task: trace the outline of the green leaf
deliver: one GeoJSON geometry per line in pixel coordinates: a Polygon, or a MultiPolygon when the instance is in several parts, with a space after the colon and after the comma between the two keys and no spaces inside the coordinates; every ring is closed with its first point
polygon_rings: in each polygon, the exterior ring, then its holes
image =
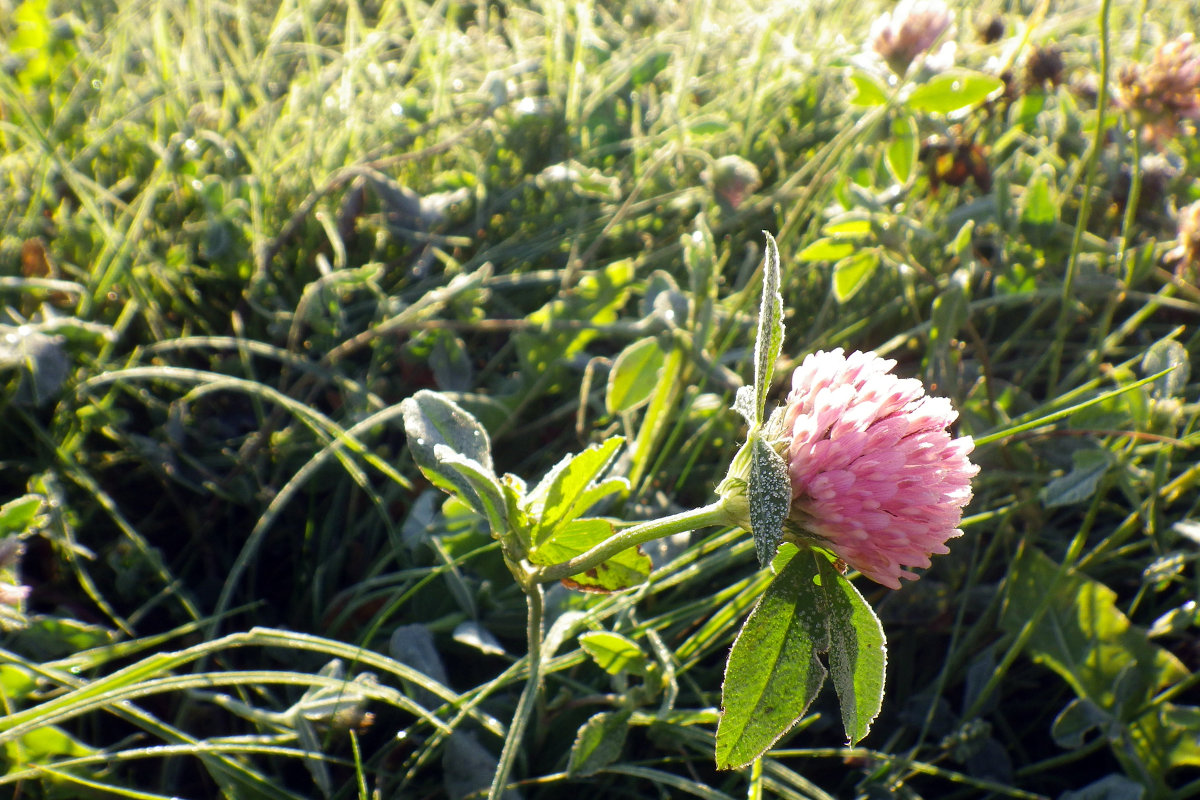
{"type": "Polygon", "coordinates": [[[857,252],[837,262],[833,268],[833,292],[835,299],[839,302],[845,302],[855,295],[869,279],[880,263],[877,251],[873,249],[865,249],[857,252]]]}
{"type": "Polygon", "coordinates": [[[990,95],[1003,89],[1004,83],[996,77],[977,72],[962,70],[957,70],[940,74],[914,89],[905,103],[912,110],[922,112],[944,114],[973,106],[982,102],[990,95]]]}
{"type": "Polygon", "coordinates": [[[551,376],[543,388],[547,391],[557,391],[560,387],[560,377],[566,373],[566,365],[586,347],[599,333],[599,328],[616,321],[619,310],[626,304],[634,276],[634,266],[632,260],[625,259],[609,264],[601,270],[584,273],[570,292],[564,292],[526,318],[531,323],[545,326],[543,330],[522,332],[513,337],[522,369],[519,376],[528,387],[539,383],[543,375],[551,376]],[[550,324],[557,321],[587,322],[597,327],[580,329],[555,329],[550,324]]]}
{"type": "Polygon", "coordinates": [[[40,495],[28,494],[10,501],[0,507],[0,537],[10,534],[19,534],[27,530],[33,522],[44,500],[40,495]]]}
{"type": "Polygon", "coordinates": [[[624,745],[633,711],[627,709],[615,712],[601,712],[590,718],[579,730],[571,750],[567,769],[568,775],[578,777],[592,775],[616,761],[620,756],[624,745]]]}
{"type": "Polygon", "coordinates": [[[437,386],[448,391],[465,392],[470,391],[473,386],[473,370],[471,360],[465,344],[460,337],[445,330],[427,332],[433,336],[433,344],[428,360],[429,366],[434,375],[437,386]]]}
{"type": "Polygon", "coordinates": [[[639,408],[648,401],[655,387],[666,358],[657,338],[647,337],[630,344],[618,355],[609,374],[605,397],[606,409],[610,415],[622,414],[639,408]]]}
{"type": "Polygon", "coordinates": [[[1136,782],[1123,775],[1113,773],[1097,780],[1080,789],[1063,792],[1057,800],[1143,800],[1146,793],[1146,787],[1142,784],[1136,782]]]}
{"type": "Polygon", "coordinates": [[[770,585],[743,626],[732,647],[726,667],[722,693],[722,714],[717,730],[715,754],[717,769],[741,768],[762,755],[802,718],[823,684],[826,672],[816,655],[828,648],[829,636],[821,595],[814,589],[818,574],[815,554],[802,553],[794,557],[770,585]]]}
{"type": "Polygon", "coordinates": [[[797,255],[797,259],[803,262],[814,262],[837,261],[855,252],[859,248],[854,243],[846,241],[840,241],[831,237],[825,237],[817,240],[806,247],[797,255]]]}
{"type": "Polygon", "coordinates": [[[461,497],[465,502],[476,501],[475,510],[485,516],[488,521],[493,537],[499,538],[508,532],[508,507],[505,495],[500,483],[492,473],[475,460],[461,455],[445,445],[439,444],[434,446],[434,455],[444,474],[451,471],[470,486],[473,493],[471,497],[461,497]]]}
{"type": "Polygon", "coordinates": [[[0,693],[10,703],[24,698],[37,689],[37,678],[35,674],[21,667],[10,664],[1,664],[0,669],[0,693]]]}
{"type": "Polygon", "coordinates": [[[616,477],[594,484],[596,477],[607,469],[624,440],[620,437],[611,437],[603,442],[589,447],[579,454],[566,456],[556,464],[528,495],[522,506],[533,524],[532,546],[536,548],[553,536],[558,528],[573,521],[602,499],[612,494],[629,491],[628,481],[622,477],[616,477]]]}
{"type": "Polygon", "coordinates": [[[628,672],[639,675],[645,674],[647,662],[644,652],[634,641],[620,634],[607,631],[592,631],[581,634],[578,639],[580,645],[596,662],[601,668],[611,675],[615,675],[621,672],[628,672]]]}
{"type": "Polygon", "coordinates": [[[1115,462],[1115,457],[1110,451],[1099,448],[1093,448],[1072,452],[1073,469],[1067,474],[1053,480],[1042,489],[1040,494],[1046,508],[1062,506],[1085,501],[1094,495],[1101,480],[1115,462]]]}
{"type": "Polygon", "coordinates": [[[883,105],[887,102],[888,94],[886,87],[875,78],[862,71],[854,70],[848,76],[856,91],[855,95],[849,99],[849,103],[854,106],[867,107],[883,105]]]}
{"type": "Polygon", "coordinates": [[[1066,749],[1077,749],[1083,746],[1089,733],[1096,730],[1103,730],[1113,721],[1112,716],[1088,700],[1074,697],[1057,716],[1051,726],[1051,736],[1057,745],[1066,749]]]}
{"type": "Polygon", "coordinates": [[[780,354],[784,330],[782,297],[780,293],[781,275],[778,248],[772,235],[764,231],[766,239],[766,249],[763,266],[763,285],[758,328],[755,345],[754,385],[755,389],[755,425],[761,424],[776,362],[780,354]]]}
{"type": "MultiPolygon", "coordinates": [[[[652,569],[651,559],[638,546],[624,551],[596,567],[563,580],[568,587],[583,591],[607,593],[627,589],[645,582],[652,569]]],[[[585,552],[613,535],[612,525],[608,520],[597,518],[578,519],[555,531],[552,537],[540,546],[530,551],[528,558],[532,563],[543,566],[561,563],[585,552]]]]}
{"type": "Polygon", "coordinates": [[[871,219],[861,217],[859,212],[851,212],[851,214],[841,215],[835,220],[822,227],[822,233],[836,239],[860,239],[871,234],[873,230],[871,219]]]}
{"type": "Polygon", "coordinates": [[[437,447],[442,446],[463,459],[460,463],[474,462],[480,471],[495,480],[487,432],[472,415],[438,393],[422,389],[401,404],[404,423],[409,449],[419,469],[436,486],[446,492],[457,496],[478,513],[486,515],[486,504],[482,502],[471,482],[456,468],[452,468],[439,457],[437,447]]]}
{"type": "Polygon", "coordinates": [[[918,142],[919,135],[916,121],[910,114],[893,119],[891,123],[891,133],[885,153],[885,162],[894,179],[904,186],[912,179],[915,169],[919,147],[918,142]]]}
{"type": "Polygon", "coordinates": [[[1042,246],[1049,242],[1058,221],[1058,208],[1053,199],[1050,188],[1054,173],[1050,165],[1044,165],[1035,171],[1026,188],[1022,200],[1020,216],[1020,227],[1029,240],[1035,245],[1042,246]]]}
{"type": "Polygon", "coordinates": [[[1147,351],[1143,357],[1141,366],[1144,373],[1151,374],[1160,372],[1170,367],[1175,369],[1162,376],[1152,384],[1154,394],[1159,398],[1167,398],[1179,396],[1188,382],[1190,375],[1190,360],[1186,348],[1175,339],[1165,339],[1154,343],[1147,351]]]}
{"type": "Polygon", "coordinates": [[[886,661],[886,642],[880,621],[853,584],[838,572],[826,558],[817,557],[821,585],[829,602],[828,620],[829,630],[829,670],[839,701],[842,719],[849,743],[852,747],[865,737],[882,706],[886,661]]]}
{"type": "Polygon", "coordinates": [[[682,347],[672,346],[667,354],[660,376],[647,408],[643,415],[635,440],[631,446],[632,453],[629,462],[628,478],[631,486],[640,486],[646,471],[661,453],[660,445],[669,427],[677,422],[677,401],[682,391],[681,377],[684,372],[686,357],[682,347]]]}
{"type": "Polygon", "coordinates": [[[707,119],[700,119],[686,124],[689,133],[698,136],[711,136],[726,133],[729,129],[730,125],[729,121],[724,119],[709,118],[707,119]]]}
{"type": "Polygon", "coordinates": [[[85,757],[95,754],[97,750],[87,746],[68,734],[62,729],[53,725],[45,725],[4,744],[4,751],[9,763],[19,765],[48,764],[61,758],[85,757]]]}
{"type": "Polygon", "coordinates": [[[1035,127],[1038,114],[1045,108],[1047,98],[1045,92],[1026,92],[1014,104],[1009,116],[1011,123],[1014,127],[1030,130],[1035,127]]]}
{"type": "Polygon", "coordinates": [[[783,524],[790,510],[792,490],[788,466],[783,457],[757,433],[751,437],[751,463],[748,488],[749,514],[752,534],[760,567],[766,567],[774,557],[783,536],[783,524]]]}
{"type": "Polygon", "coordinates": [[[1116,605],[1117,594],[1106,586],[1072,570],[1063,569],[1036,548],[1027,548],[1010,568],[1006,598],[999,625],[1010,636],[1018,636],[1030,624],[1034,625],[1025,646],[1029,655],[1061,676],[1080,698],[1087,700],[1113,719],[1114,731],[1110,738],[1117,759],[1138,758],[1134,769],[1160,777],[1173,767],[1200,764],[1200,743],[1195,738],[1200,709],[1154,700],[1163,690],[1189,677],[1189,671],[1177,657],[1150,641],[1144,631],[1134,627],[1116,605]]]}

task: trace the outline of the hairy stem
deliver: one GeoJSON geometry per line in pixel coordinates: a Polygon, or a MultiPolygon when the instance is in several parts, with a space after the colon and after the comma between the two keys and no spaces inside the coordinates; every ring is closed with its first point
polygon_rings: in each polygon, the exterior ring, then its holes
{"type": "Polygon", "coordinates": [[[544,597],[541,585],[532,582],[526,589],[528,613],[527,626],[529,673],[507,734],[488,795],[488,800],[501,800],[519,748],[540,692],[544,609],[544,597]]]}
{"type": "Polygon", "coordinates": [[[532,583],[545,583],[563,579],[595,567],[623,551],[659,538],[712,525],[729,524],[733,523],[722,499],[710,505],[633,526],[618,533],[587,551],[562,563],[534,568],[527,574],[532,583]]]}

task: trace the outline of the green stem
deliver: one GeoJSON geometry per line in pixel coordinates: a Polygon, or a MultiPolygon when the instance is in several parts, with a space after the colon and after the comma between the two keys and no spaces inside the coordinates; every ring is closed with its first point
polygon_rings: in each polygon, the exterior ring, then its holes
{"type": "Polygon", "coordinates": [[[527,626],[529,673],[507,734],[488,795],[488,800],[500,800],[503,796],[519,748],[524,737],[524,733],[540,692],[544,609],[544,596],[540,584],[532,583],[526,589],[528,612],[527,626]]]}
{"type": "Polygon", "coordinates": [[[1060,313],[1056,325],[1056,334],[1051,343],[1048,387],[1051,392],[1057,391],[1065,341],[1075,313],[1073,289],[1082,247],[1082,242],[1090,214],[1091,196],[1100,155],[1108,134],[1105,118],[1108,103],[1110,54],[1109,49],[1109,21],[1111,0],[1102,0],[1099,15],[1100,41],[1100,79],[1097,98],[1097,126],[1094,139],[1086,155],[1084,170],[1085,177],[1071,249],[1062,285],[1060,313]]]}
{"type": "Polygon", "coordinates": [[[747,800],[763,800],[763,767],[761,758],[756,758],[751,765],[751,771],[747,795],[747,800]]]}
{"type": "Polygon", "coordinates": [[[535,584],[557,581],[585,571],[599,565],[623,551],[662,537],[714,525],[736,524],[722,499],[712,504],[659,519],[641,523],[620,532],[580,555],[558,564],[532,568],[527,575],[528,580],[535,584]]]}

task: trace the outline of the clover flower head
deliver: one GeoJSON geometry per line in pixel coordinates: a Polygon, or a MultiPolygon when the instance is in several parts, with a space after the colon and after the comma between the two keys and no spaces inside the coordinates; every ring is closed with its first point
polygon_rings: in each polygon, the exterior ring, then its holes
{"type": "Polygon", "coordinates": [[[881,56],[895,74],[903,76],[916,58],[929,50],[941,35],[951,26],[953,19],[951,11],[942,0],[901,0],[891,12],[884,12],[873,22],[869,35],[870,46],[881,56]]]}
{"type": "Polygon", "coordinates": [[[921,382],[889,374],[896,361],[857,351],[847,356],[840,349],[810,354],[796,370],[782,416],[787,461],[792,485],[792,503],[787,526],[790,532],[832,551],[850,566],[882,585],[898,590],[901,578],[916,580],[919,576],[905,567],[930,567],[930,555],[948,553],[947,540],[961,535],[962,510],[972,497],[971,480],[980,469],[967,458],[975,446],[969,436],[953,438],[946,428],[958,418],[948,399],[927,396],[921,382]]]}
{"type": "Polygon", "coordinates": [[[1155,142],[1174,135],[1180,119],[1200,120],[1200,47],[1196,46],[1192,34],[1184,34],[1157,47],[1150,63],[1126,65],[1118,74],[1117,97],[1121,106],[1135,113],[1144,124],[1147,138],[1155,142]]]}
{"type": "Polygon", "coordinates": [[[711,187],[718,200],[732,210],[736,209],[763,184],[757,167],[751,162],[737,155],[729,155],[717,159],[711,167],[702,173],[702,177],[711,187]]]}

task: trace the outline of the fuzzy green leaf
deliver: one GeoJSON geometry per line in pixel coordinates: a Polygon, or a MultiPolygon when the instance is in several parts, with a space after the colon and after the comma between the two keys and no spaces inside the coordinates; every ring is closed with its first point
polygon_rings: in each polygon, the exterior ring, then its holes
{"type": "Polygon", "coordinates": [[[999,627],[1011,636],[1018,636],[1031,621],[1034,625],[1025,646],[1027,654],[1060,675],[1080,698],[1088,700],[1107,715],[1120,732],[1109,734],[1119,758],[1131,751],[1148,774],[1162,776],[1175,766],[1200,766],[1200,745],[1195,736],[1200,710],[1192,706],[1178,706],[1156,699],[1168,687],[1188,678],[1188,669],[1170,652],[1153,644],[1142,629],[1134,627],[1116,605],[1116,594],[1105,585],[1073,571],[1062,569],[1037,549],[1028,547],[1010,569],[1006,598],[999,627]]]}
{"type": "Polygon", "coordinates": [[[774,557],[783,536],[783,524],[789,512],[791,500],[791,483],[787,463],[760,435],[754,434],[751,440],[751,463],[748,489],[749,511],[751,530],[760,567],[766,567],[774,557]]]}
{"type": "Polygon", "coordinates": [[[1048,243],[1056,227],[1059,217],[1058,207],[1052,195],[1051,186],[1054,171],[1046,164],[1035,171],[1026,188],[1022,200],[1020,216],[1020,228],[1034,245],[1043,246],[1048,243]]]}
{"type": "Polygon", "coordinates": [[[839,700],[844,727],[850,744],[854,745],[866,736],[872,723],[882,706],[886,659],[886,644],[883,629],[874,612],[851,582],[839,573],[827,559],[817,556],[822,590],[829,604],[829,670],[839,700]]]}
{"type": "Polygon", "coordinates": [[[439,444],[434,446],[434,455],[443,474],[455,474],[470,487],[472,494],[461,498],[466,502],[475,501],[474,510],[486,517],[493,536],[499,538],[508,531],[508,509],[504,492],[499,481],[491,472],[478,462],[454,451],[446,445],[439,444]]]}
{"type": "Polygon", "coordinates": [[[780,293],[781,275],[778,249],[773,237],[765,231],[766,249],[763,266],[763,288],[755,350],[754,384],[755,388],[755,424],[761,424],[776,362],[781,350],[784,330],[782,297],[780,293]]]}
{"type": "Polygon", "coordinates": [[[802,718],[824,682],[826,672],[816,654],[827,649],[829,641],[824,605],[814,587],[818,569],[814,558],[802,553],[794,557],[770,585],[746,621],[732,647],[726,667],[722,698],[723,711],[717,730],[715,757],[718,769],[741,768],[760,756],[802,718]]]}
{"type": "Polygon", "coordinates": [[[1046,508],[1062,506],[1084,501],[1093,496],[1104,476],[1116,461],[1115,457],[1110,451],[1099,448],[1092,448],[1072,453],[1073,470],[1049,483],[1041,490],[1041,497],[1046,508]]]}
{"type": "Polygon", "coordinates": [[[1171,371],[1162,376],[1152,384],[1154,394],[1160,398],[1174,397],[1181,394],[1190,377],[1190,359],[1186,348],[1179,342],[1173,339],[1165,339],[1157,342],[1149,348],[1143,357],[1141,366],[1144,373],[1158,373],[1167,368],[1174,367],[1171,371]]]}
{"type": "Polygon", "coordinates": [[[444,446],[449,451],[477,464],[480,470],[495,480],[487,432],[471,414],[436,392],[422,390],[402,402],[401,407],[409,449],[419,469],[434,485],[446,492],[457,496],[478,513],[486,514],[486,506],[480,499],[470,481],[456,469],[444,464],[437,451],[438,446],[444,446]]]}

